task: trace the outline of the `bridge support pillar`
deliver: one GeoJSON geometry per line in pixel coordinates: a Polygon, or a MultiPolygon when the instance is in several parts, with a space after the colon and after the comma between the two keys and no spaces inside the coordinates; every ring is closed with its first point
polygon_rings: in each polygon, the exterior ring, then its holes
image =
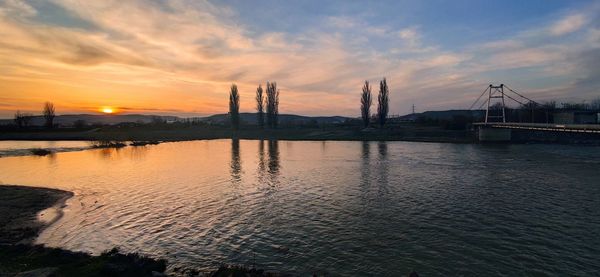
{"type": "Polygon", "coordinates": [[[479,127],[478,133],[478,137],[480,142],[507,142],[511,140],[511,129],[493,128],[479,127]]]}

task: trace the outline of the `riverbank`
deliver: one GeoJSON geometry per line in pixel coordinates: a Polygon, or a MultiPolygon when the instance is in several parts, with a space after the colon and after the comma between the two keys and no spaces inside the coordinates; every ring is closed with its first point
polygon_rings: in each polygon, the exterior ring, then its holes
{"type": "MultiPolygon", "coordinates": [[[[42,229],[44,225],[37,217],[38,212],[53,207],[60,208],[68,198],[72,197],[74,193],[53,189],[29,187],[0,185],[0,244],[32,243],[32,241],[42,229]]],[[[57,218],[52,218],[44,219],[45,222],[51,223],[60,217],[60,212],[52,215],[57,218]]],[[[47,217],[51,215],[41,214],[40,217],[47,217]]]]}
{"type": "Polygon", "coordinates": [[[383,129],[371,128],[365,129],[353,127],[307,128],[288,128],[259,130],[254,128],[242,129],[233,132],[230,128],[214,126],[193,126],[186,128],[154,128],[143,126],[122,128],[112,127],[106,127],[85,131],[64,129],[48,130],[0,132],[0,140],[101,140],[124,141],[177,141],[211,139],[228,139],[233,137],[241,139],[293,140],[367,141],[409,141],[432,142],[475,143],[474,136],[471,132],[463,130],[446,130],[442,128],[426,126],[397,126],[383,129]]]}

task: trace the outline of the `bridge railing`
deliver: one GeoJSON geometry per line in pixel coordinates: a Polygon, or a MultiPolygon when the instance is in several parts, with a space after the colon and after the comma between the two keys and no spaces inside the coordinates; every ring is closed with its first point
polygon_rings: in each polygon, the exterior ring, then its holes
{"type": "Polygon", "coordinates": [[[570,132],[581,133],[600,133],[600,125],[596,124],[558,124],[536,123],[519,123],[509,122],[505,123],[499,122],[493,122],[485,123],[474,123],[475,126],[496,128],[517,129],[548,131],[570,132]]]}

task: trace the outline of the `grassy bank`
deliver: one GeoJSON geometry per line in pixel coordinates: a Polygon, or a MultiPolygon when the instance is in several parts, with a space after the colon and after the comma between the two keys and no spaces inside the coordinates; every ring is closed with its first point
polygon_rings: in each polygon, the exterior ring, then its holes
{"type": "Polygon", "coordinates": [[[323,128],[283,128],[271,130],[270,129],[262,130],[250,127],[241,129],[235,132],[229,128],[220,126],[145,126],[123,127],[110,126],[85,131],[64,129],[29,131],[25,130],[0,133],[0,140],[110,140],[133,141],[172,141],[210,139],[220,139],[236,137],[242,139],[266,139],[289,140],[334,140],[357,141],[413,141],[436,142],[449,142],[468,143],[473,142],[473,134],[464,130],[447,130],[439,127],[407,125],[396,125],[381,129],[374,128],[364,129],[357,127],[331,126],[323,128]]]}

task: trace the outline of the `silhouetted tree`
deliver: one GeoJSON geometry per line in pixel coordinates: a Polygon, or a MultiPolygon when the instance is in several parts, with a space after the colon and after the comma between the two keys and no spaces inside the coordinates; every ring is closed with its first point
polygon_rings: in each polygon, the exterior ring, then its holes
{"type": "Polygon", "coordinates": [[[590,108],[597,111],[600,111],[600,97],[599,97],[597,98],[596,98],[591,101],[590,108]]]}
{"type": "Polygon", "coordinates": [[[489,106],[489,109],[492,110],[502,110],[503,106],[504,105],[500,102],[497,102],[489,106]]]}
{"type": "Polygon", "coordinates": [[[543,102],[542,106],[545,112],[545,115],[546,123],[550,123],[551,121],[551,117],[550,117],[552,114],[552,117],[557,108],[557,104],[556,101],[549,101],[544,103],[543,102]]]}
{"type": "Polygon", "coordinates": [[[240,119],[239,114],[240,98],[236,84],[232,84],[230,91],[229,100],[229,111],[231,122],[232,127],[235,131],[239,128],[239,123],[240,119]]]}
{"type": "Polygon", "coordinates": [[[276,81],[271,83],[267,82],[266,99],[267,121],[268,126],[271,128],[277,128],[278,122],[278,115],[279,93],[277,89],[276,81]]]}
{"type": "Polygon", "coordinates": [[[562,107],[562,109],[567,110],[585,110],[587,109],[587,105],[584,103],[570,103],[566,102],[568,103],[561,103],[562,107]]]}
{"type": "Polygon", "coordinates": [[[49,102],[45,102],[43,110],[43,114],[45,121],[45,125],[49,128],[53,128],[54,124],[55,112],[55,108],[53,103],[49,102]]]}
{"type": "Polygon", "coordinates": [[[371,88],[368,81],[365,81],[365,83],[362,89],[361,102],[361,114],[364,126],[364,127],[368,127],[370,120],[370,108],[372,104],[372,101],[371,88]]]}
{"type": "Polygon", "coordinates": [[[537,103],[530,101],[520,106],[523,111],[523,113],[527,114],[528,120],[525,120],[525,122],[531,122],[531,123],[535,122],[535,112],[538,107],[537,103]]]}
{"type": "Polygon", "coordinates": [[[151,119],[151,124],[156,125],[161,125],[166,123],[166,121],[163,117],[159,116],[152,116],[151,119]]]}
{"type": "Polygon", "coordinates": [[[30,113],[23,113],[19,111],[17,111],[14,116],[14,121],[18,128],[23,128],[28,127],[33,117],[34,116],[30,113]]]}
{"type": "Polygon", "coordinates": [[[378,115],[377,113],[379,125],[382,127],[385,124],[389,110],[389,92],[387,84],[385,77],[380,83],[380,88],[378,98],[378,115]]]}
{"type": "Polygon", "coordinates": [[[257,107],[257,123],[260,128],[264,128],[264,103],[263,90],[261,85],[259,85],[256,91],[256,97],[255,97],[257,104],[256,109],[257,107]]]}
{"type": "Polygon", "coordinates": [[[20,111],[16,111],[14,115],[14,119],[13,119],[15,124],[18,128],[22,128],[23,126],[23,117],[21,112],[20,111]]]}

